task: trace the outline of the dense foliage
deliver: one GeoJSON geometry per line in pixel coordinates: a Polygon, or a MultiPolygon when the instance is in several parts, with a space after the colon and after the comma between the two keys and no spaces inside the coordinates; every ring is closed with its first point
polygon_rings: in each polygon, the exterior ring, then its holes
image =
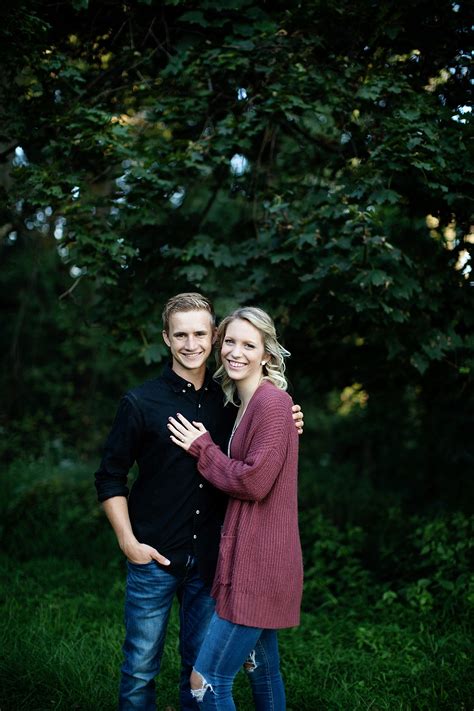
{"type": "Polygon", "coordinates": [[[316,445],[318,470],[352,466],[351,479],[368,481],[374,488],[410,490],[416,502],[466,499],[465,471],[474,463],[469,434],[472,429],[474,343],[470,253],[472,249],[472,179],[468,4],[441,1],[272,3],[243,0],[96,2],[42,3],[20,0],[14,10],[3,4],[0,30],[5,62],[0,83],[2,160],[2,332],[2,383],[5,393],[4,445],[11,457],[15,446],[40,449],[64,439],[84,452],[95,452],[120,390],[142,373],[139,361],[154,365],[164,357],[158,313],[165,298],[181,289],[200,289],[215,298],[220,315],[239,302],[259,303],[273,312],[293,357],[290,377],[314,427],[323,411],[336,423],[316,445]],[[356,427],[348,433],[343,415],[353,413],[356,427]]]}
{"type": "MultiPolygon", "coordinates": [[[[306,430],[301,442],[301,533],[307,570],[302,627],[282,635],[283,668],[294,709],[470,709],[474,695],[469,667],[470,622],[474,597],[470,568],[474,406],[473,211],[471,24],[468,2],[440,0],[376,1],[142,0],[5,0],[0,7],[2,70],[0,77],[0,232],[1,376],[0,454],[10,463],[1,470],[0,535],[2,577],[0,632],[6,653],[0,667],[1,709],[113,707],[120,658],[123,576],[113,535],[96,504],[91,475],[119,394],[136,380],[154,375],[167,353],[161,340],[160,309],[167,297],[181,290],[201,290],[214,298],[220,317],[236,304],[253,303],[269,308],[292,355],[289,369],[292,391],[305,410],[306,430]]],[[[167,644],[161,698],[176,704],[177,652],[167,644]]],[[[237,700],[246,709],[248,690],[238,685],[237,700]]]]}

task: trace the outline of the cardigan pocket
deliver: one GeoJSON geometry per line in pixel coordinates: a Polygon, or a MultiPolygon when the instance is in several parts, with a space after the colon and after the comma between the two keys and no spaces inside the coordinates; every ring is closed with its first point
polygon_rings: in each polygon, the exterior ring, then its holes
{"type": "Polygon", "coordinates": [[[230,585],[232,581],[233,566],[234,558],[236,537],[232,535],[228,535],[222,534],[220,539],[219,558],[217,569],[217,579],[221,585],[230,585]]]}

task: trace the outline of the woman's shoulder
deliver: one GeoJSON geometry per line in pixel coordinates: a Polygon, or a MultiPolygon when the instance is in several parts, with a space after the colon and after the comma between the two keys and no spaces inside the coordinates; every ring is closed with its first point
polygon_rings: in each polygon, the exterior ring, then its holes
{"type": "Polygon", "coordinates": [[[292,398],[290,396],[287,392],[282,390],[269,381],[263,381],[258,388],[254,396],[256,404],[260,406],[264,405],[282,406],[290,409],[293,404],[292,398]]]}

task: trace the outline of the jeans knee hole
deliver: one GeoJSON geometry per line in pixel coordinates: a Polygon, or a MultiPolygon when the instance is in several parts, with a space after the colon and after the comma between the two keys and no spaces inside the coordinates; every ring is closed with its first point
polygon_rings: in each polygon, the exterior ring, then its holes
{"type": "Polygon", "coordinates": [[[244,665],[244,669],[247,673],[251,673],[254,672],[258,665],[255,658],[256,654],[255,650],[252,650],[252,651],[249,655],[248,659],[245,661],[244,665]]]}
{"type": "Polygon", "coordinates": [[[212,685],[209,683],[207,681],[201,673],[194,669],[190,679],[191,685],[191,694],[194,699],[199,703],[203,702],[206,691],[214,692],[212,685]],[[193,688],[193,683],[199,683],[202,685],[197,688],[193,688]],[[199,681],[198,681],[196,677],[199,677],[199,681]]]}

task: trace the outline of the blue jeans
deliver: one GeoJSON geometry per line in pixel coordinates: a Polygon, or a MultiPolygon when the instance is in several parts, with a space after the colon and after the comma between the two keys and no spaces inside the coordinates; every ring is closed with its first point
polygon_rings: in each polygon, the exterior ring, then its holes
{"type": "Polygon", "coordinates": [[[284,686],[280,670],[277,635],[276,630],[262,629],[235,624],[221,618],[214,612],[205,638],[194,667],[196,672],[202,677],[202,688],[192,692],[200,704],[202,711],[235,711],[235,705],[232,696],[232,687],[234,678],[243,664],[250,681],[255,707],[259,711],[285,711],[286,706],[284,686]]]}
{"type": "Polygon", "coordinates": [[[160,668],[168,620],[175,593],[180,603],[180,627],[179,648],[181,659],[180,694],[180,706],[183,711],[195,711],[199,708],[190,691],[189,677],[214,609],[214,600],[210,597],[209,588],[200,580],[194,560],[190,560],[185,573],[179,578],[163,570],[153,561],[143,565],[129,563],[126,588],[125,617],[126,636],[123,647],[124,657],[120,686],[119,707],[120,711],[154,711],[156,707],[154,679],[160,668]]]}

